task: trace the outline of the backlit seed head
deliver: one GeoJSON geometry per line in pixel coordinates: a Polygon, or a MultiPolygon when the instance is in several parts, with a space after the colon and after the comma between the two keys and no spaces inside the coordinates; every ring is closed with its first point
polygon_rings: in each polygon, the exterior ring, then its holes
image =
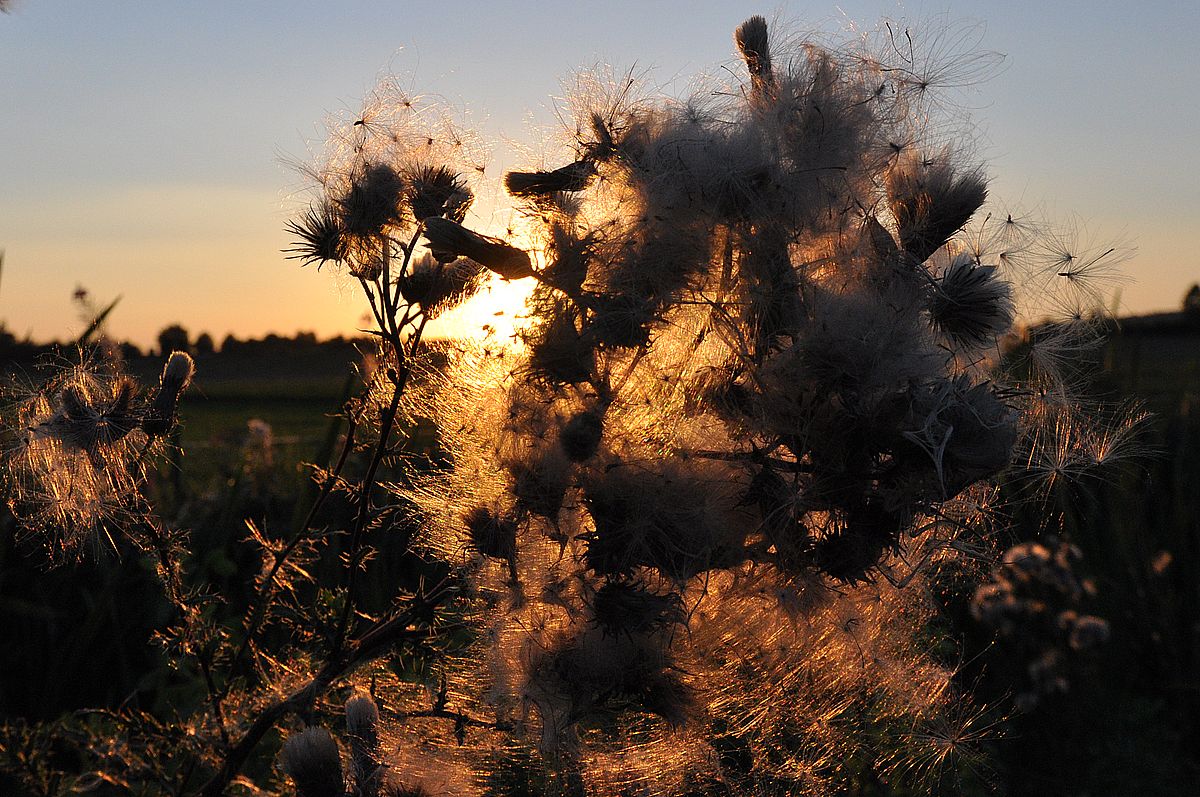
{"type": "Polygon", "coordinates": [[[345,789],[340,752],[337,743],[329,731],[322,727],[312,726],[289,736],[281,751],[281,766],[295,784],[298,797],[344,797],[345,789]]]}
{"type": "Polygon", "coordinates": [[[297,259],[302,261],[302,265],[317,264],[318,268],[327,262],[342,262],[347,256],[347,248],[338,214],[326,200],[310,206],[298,219],[287,222],[284,229],[296,239],[293,246],[285,250],[289,259],[297,259]]]}
{"type": "Polygon", "coordinates": [[[959,256],[950,266],[936,283],[930,299],[929,312],[934,325],[954,344],[965,347],[978,347],[994,345],[998,337],[1007,332],[1012,324],[1014,312],[1010,285],[1000,279],[995,267],[979,265],[968,256],[959,256]]]}
{"type": "Polygon", "coordinates": [[[974,214],[983,204],[987,196],[987,183],[980,168],[962,172],[955,168],[951,160],[944,155],[927,160],[913,156],[902,159],[887,174],[888,202],[897,222],[901,248],[919,263],[924,262],[947,242],[974,214]]]}
{"type": "Polygon", "coordinates": [[[402,297],[411,304],[418,304],[427,318],[431,319],[458,305],[476,293],[482,285],[486,270],[479,264],[467,258],[458,258],[448,263],[441,263],[429,254],[411,265],[409,272],[400,278],[399,283],[402,297]]]}
{"type": "Polygon", "coordinates": [[[569,459],[575,462],[582,462],[591,458],[598,450],[603,433],[603,415],[595,409],[574,414],[565,424],[559,434],[559,443],[569,459]]]}
{"type": "Polygon", "coordinates": [[[406,194],[409,207],[413,218],[445,217],[459,223],[463,221],[474,197],[472,192],[460,175],[445,166],[424,166],[408,177],[409,183],[406,194]]]}
{"type": "Polygon", "coordinates": [[[466,521],[472,544],[484,556],[506,561],[512,559],[516,551],[516,524],[510,519],[499,516],[490,509],[478,507],[467,516],[466,521]]]}
{"type": "Polygon", "coordinates": [[[405,182],[392,166],[385,163],[365,164],[361,173],[351,181],[345,193],[336,200],[342,228],[351,235],[363,238],[371,238],[381,235],[389,226],[399,223],[403,217],[402,199],[406,189],[405,182]]]}

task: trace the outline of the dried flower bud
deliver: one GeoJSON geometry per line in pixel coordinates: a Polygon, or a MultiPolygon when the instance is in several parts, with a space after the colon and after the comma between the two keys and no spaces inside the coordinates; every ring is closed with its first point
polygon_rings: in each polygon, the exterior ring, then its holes
{"type": "Polygon", "coordinates": [[[189,386],[195,371],[195,366],[193,358],[185,352],[173,351],[164,367],[161,379],[161,386],[163,391],[176,398],[189,386]]]}
{"type": "Polygon", "coordinates": [[[183,352],[175,351],[170,356],[164,367],[159,388],[152,402],[151,407],[142,420],[142,429],[151,436],[161,436],[170,431],[176,422],[176,411],[179,399],[183,391],[190,385],[196,367],[191,356],[183,352]]]}
{"type": "Polygon", "coordinates": [[[481,554],[488,557],[503,560],[511,560],[516,551],[516,524],[511,520],[499,516],[488,509],[480,507],[472,511],[466,520],[472,543],[481,554]]]}
{"type": "Polygon", "coordinates": [[[465,256],[487,267],[505,279],[519,279],[533,275],[532,265],[527,252],[511,246],[498,239],[472,232],[453,220],[438,217],[431,217],[424,220],[424,234],[431,252],[439,261],[448,262],[460,256],[465,256]]]}
{"type": "Polygon", "coordinates": [[[768,26],[763,16],[755,15],[744,21],[734,32],[735,42],[747,66],[756,93],[761,95],[764,89],[774,84],[768,34],[768,26]]]}
{"type": "Polygon", "coordinates": [[[728,491],[732,487],[723,471],[696,466],[694,471],[672,463],[656,463],[650,468],[621,466],[594,473],[584,485],[584,502],[594,529],[578,536],[586,545],[583,558],[589,569],[602,576],[628,576],[641,567],[653,567],[667,578],[684,581],[708,569],[731,567],[745,558],[745,522],[749,516],[728,491]]]}
{"type": "Polygon", "coordinates": [[[614,709],[632,710],[658,715],[674,727],[683,724],[691,713],[694,702],[694,694],[681,680],[661,639],[640,634],[605,634],[601,631],[587,631],[577,636],[565,638],[541,653],[535,661],[526,688],[541,715],[544,736],[565,731],[570,727],[610,713],[614,709]]]}
{"type": "Polygon", "coordinates": [[[1010,285],[997,277],[995,267],[978,265],[967,255],[962,255],[955,260],[938,281],[931,297],[929,308],[931,320],[951,341],[961,346],[987,346],[1011,327],[1014,312],[1010,285]]]}
{"type": "Polygon", "coordinates": [[[897,222],[901,247],[917,262],[924,262],[967,222],[987,198],[987,184],[980,168],[958,175],[946,157],[931,161],[922,161],[917,158],[904,158],[889,172],[886,180],[890,207],[897,222]]]}
{"type": "Polygon", "coordinates": [[[595,169],[592,163],[585,159],[567,165],[551,171],[522,172],[514,171],[507,173],[505,177],[505,186],[509,193],[515,196],[532,197],[562,192],[582,191],[590,184],[595,175],[595,169]]]}
{"type": "Polygon", "coordinates": [[[375,797],[378,793],[383,770],[379,740],[379,712],[376,703],[369,695],[360,693],[349,699],[345,706],[347,733],[351,749],[351,756],[355,785],[355,797],[375,797]]]}
{"type": "Polygon", "coordinates": [[[284,744],[281,753],[282,767],[295,784],[298,797],[344,797],[345,790],[340,753],[335,739],[326,728],[313,726],[290,736],[284,744]]]}

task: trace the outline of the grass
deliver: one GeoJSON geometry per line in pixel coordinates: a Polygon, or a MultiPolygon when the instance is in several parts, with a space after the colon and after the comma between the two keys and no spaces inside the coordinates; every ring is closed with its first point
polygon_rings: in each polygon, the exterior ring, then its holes
{"type": "Polygon", "coordinates": [[[253,419],[265,421],[272,429],[274,441],[274,455],[278,461],[296,465],[316,459],[332,424],[339,423],[335,415],[341,403],[334,398],[294,398],[283,395],[230,398],[193,397],[181,403],[180,414],[185,420],[181,426],[179,444],[183,451],[180,463],[187,478],[194,482],[201,482],[213,476],[222,462],[229,459],[229,451],[239,449],[249,437],[248,423],[253,419]]]}

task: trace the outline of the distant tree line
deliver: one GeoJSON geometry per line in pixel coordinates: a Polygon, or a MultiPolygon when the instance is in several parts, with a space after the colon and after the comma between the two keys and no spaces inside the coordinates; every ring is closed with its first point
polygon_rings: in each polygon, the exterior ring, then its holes
{"type": "MultiPolygon", "coordinates": [[[[156,337],[156,345],[145,349],[131,342],[109,343],[110,350],[126,361],[149,356],[164,356],[173,351],[184,351],[199,357],[207,357],[220,354],[251,356],[301,349],[310,350],[322,347],[341,349],[359,342],[359,338],[349,338],[340,335],[320,341],[313,331],[300,331],[290,337],[270,333],[261,338],[239,338],[232,333],[225,335],[218,348],[213,337],[207,330],[193,337],[186,328],[176,323],[164,327],[156,337]]],[[[0,363],[28,362],[71,346],[73,341],[36,342],[28,336],[19,339],[0,321],[0,363]]]]}

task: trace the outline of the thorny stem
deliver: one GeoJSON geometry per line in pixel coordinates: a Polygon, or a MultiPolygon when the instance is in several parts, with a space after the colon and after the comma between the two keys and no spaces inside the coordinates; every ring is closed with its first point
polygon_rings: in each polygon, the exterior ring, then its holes
{"type": "Polygon", "coordinates": [[[368,300],[373,315],[381,331],[388,329],[380,310],[377,306],[375,296],[372,290],[371,284],[364,279],[360,279],[359,281],[368,300]]]}
{"type": "MultiPolygon", "coordinates": [[[[401,242],[396,242],[404,253],[404,257],[401,269],[401,273],[398,276],[402,278],[406,276],[411,266],[411,258],[417,244],[424,228],[423,223],[419,223],[407,246],[401,242]]],[[[392,295],[392,306],[395,307],[399,306],[401,291],[401,279],[397,279],[392,295]]]]}
{"type": "MultiPolygon", "coordinates": [[[[398,370],[392,375],[393,393],[387,409],[381,414],[379,439],[359,491],[359,508],[348,555],[349,571],[344,604],[335,641],[324,666],[307,684],[263,710],[235,744],[229,737],[220,703],[231,687],[234,675],[241,667],[261,627],[275,579],[288,558],[308,536],[313,520],[334,486],[353,448],[357,421],[353,412],[347,415],[348,429],[337,463],[325,479],[320,492],[304,521],[283,549],[279,551],[261,585],[255,609],[230,666],[223,690],[217,691],[208,662],[197,654],[226,752],[220,769],[199,791],[206,797],[221,795],[252,754],[260,741],[285,715],[305,709],[326,692],[333,682],[399,639],[433,632],[411,627],[413,618],[434,608],[451,591],[444,583],[404,612],[375,625],[347,647],[345,640],[354,608],[359,551],[369,516],[370,497],[379,467],[387,453],[401,399],[412,370],[411,359],[419,347],[427,320],[423,314],[406,348],[400,332],[414,320],[409,310],[398,320],[398,298],[390,295],[390,254],[385,252],[384,275],[378,300],[366,280],[360,280],[383,337],[392,349],[398,370]]],[[[485,724],[480,720],[443,709],[427,715],[454,719],[457,727],[485,724]]],[[[179,581],[158,534],[154,536],[165,569],[179,581]]],[[[416,242],[416,236],[407,248],[399,244],[404,253],[403,270],[407,266],[416,242]]]]}
{"type": "Polygon", "coordinates": [[[244,765],[259,743],[278,721],[290,714],[305,710],[324,694],[337,679],[384,652],[393,643],[405,638],[420,639],[443,633],[445,629],[415,626],[414,621],[429,613],[453,593],[453,586],[444,580],[430,594],[414,597],[414,605],[386,620],[379,621],[338,655],[330,658],[308,682],[288,695],[263,709],[239,740],[229,748],[221,767],[197,793],[203,797],[220,797],[244,765]]]}
{"type": "MultiPolygon", "coordinates": [[[[369,516],[370,498],[378,468],[387,452],[399,404],[412,370],[412,357],[418,351],[428,319],[423,315],[408,343],[408,350],[406,355],[403,344],[396,337],[389,340],[393,347],[399,368],[393,380],[392,396],[388,407],[381,416],[379,439],[366,474],[360,486],[358,514],[352,536],[347,563],[349,570],[347,581],[347,590],[332,651],[337,652],[344,640],[356,600],[355,590],[357,578],[359,551],[369,516]]],[[[403,324],[408,322],[407,312],[403,324]]]]}
{"type": "MultiPolygon", "coordinates": [[[[393,351],[398,371],[393,377],[393,395],[388,407],[380,419],[380,438],[359,491],[360,503],[348,556],[349,571],[345,601],[336,638],[325,665],[309,683],[261,713],[235,746],[230,742],[222,717],[220,702],[232,686],[233,677],[242,666],[264,619],[275,579],[287,560],[308,536],[314,519],[335,485],[353,448],[358,420],[353,412],[347,413],[348,430],[336,464],[326,477],[319,493],[303,522],[282,550],[275,555],[271,568],[261,584],[254,611],[230,666],[223,690],[216,693],[207,663],[201,663],[227,752],[221,769],[201,791],[206,795],[220,794],[244,764],[262,737],[286,714],[305,708],[326,691],[335,679],[371,656],[383,643],[407,635],[407,621],[415,614],[412,610],[380,623],[347,649],[345,639],[355,602],[355,589],[359,550],[369,515],[370,496],[378,469],[387,451],[401,398],[411,372],[411,357],[418,349],[427,319],[423,315],[406,349],[400,332],[414,320],[409,309],[398,321],[399,285],[394,296],[390,289],[390,253],[385,242],[383,278],[378,285],[379,297],[365,279],[360,281],[382,336],[393,351]]],[[[406,270],[420,233],[419,229],[409,245],[397,244],[403,253],[402,272],[406,270]]],[[[446,592],[444,585],[423,600],[431,609],[446,592]]],[[[464,717],[457,723],[478,724],[464,717]]]]}
{"type": "Polygon", "coordinates": [[[222,707],[222,701],[223,693],[218,691],[212,676],[211,665],[208,656],[198,651],[196,657],[203,676],[215,719],[224,746],[227,750],[231,744],[222,707]]]}
{"type": "MultiPolygon", "coordinates": [[[[381,233],[382,261],[383,266],[379,286],[380,300],[382,304],[384,317],[394,324],[395,312],[395,305],[393,301],[390,287],[391,283],[391,241],[387,235],[381,233]]],[[[395,334],[394,327],[388,330],[395,334]]],[[[381,324],[381,330],[385,329],[381,324]]]]}
{"type": "Polygon", "coordinates": [[[326,476],[319,493],[303,522],[282,550],[275,555],[271,568],[261,583],[256,598],[252,616],[245,626],[242,641],[230,665],[221,696],[227,695],[234,678],[258,631],[266,610],[268,593],[272,589],[276,575],[291,555],[308,536],[313,520],[327,498],[343,469],[353,445],[358,420],[352,412],[347,412],[347,430],[342,448],[335,466],[326,476]]]}
{"type": "Polygon", "coordinates": [[[180,564],[172,552],[170,542],[164,533],[157,526],[153,520],[145,526],[146,532],[157,554],[160,569],[168,597],[175,609],[179,611],[184,623],[184,636],[182,640],[184,652],[195,659],[203,677],[214,720],[226,749],[231,744],[221,703],[226,692],[217,689],[212,675],[211,662],[206,652],[200,648],[193,634],[197,611],[187,597],[180,573],[180,564]]]}

